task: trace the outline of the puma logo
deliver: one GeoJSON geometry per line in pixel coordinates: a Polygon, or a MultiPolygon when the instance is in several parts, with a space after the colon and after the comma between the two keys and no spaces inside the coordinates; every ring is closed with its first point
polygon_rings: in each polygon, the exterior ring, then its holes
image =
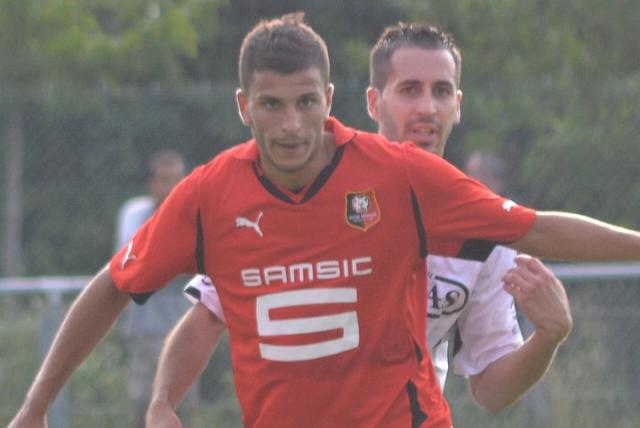
{"type": "Polygon", "coordinates": [[[516,204],[516,203],[511,200],[508,200],[503,203],[502,207],[506,212],[510,212],[511,208],[512,208],[517,205],[516,204]]]}
{"type": "Polygon", "coordinates": [[[260,228],[259,223],[262,216],[264,212],[260,211],[255,221],[250,220],[245,217],[236,217],[236,222],[235,220],[236,227],[248,227],[253,229],[262,239],[263,233],[260,228]]]}

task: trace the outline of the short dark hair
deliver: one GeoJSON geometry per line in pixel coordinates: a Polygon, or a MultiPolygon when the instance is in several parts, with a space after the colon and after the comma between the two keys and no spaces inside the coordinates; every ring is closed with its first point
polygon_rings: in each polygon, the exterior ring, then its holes
{"type": "Polygon", "coordinates": [[[185,161],[182,155],[175,150],[169,149],[160,149],[152,154],[146,163],[146,173],[147,179],[151,179],[156,175],[158,170],[168,166],[179,165],[183,168],[185,168],[185,161]]]}
{"type": "Polygon", "coordinates": [[[262,20],[246,35],[241,46],[239,58],[239,82],[241,87],[245,92],[249,88],[254,72],[268,70],[283,74],[287,74],[306,70],[311,67],[317,67],[327,85],[330,80],[330,66],[328,52],[325,42],[312,28],[303,22],[304,18],[304,12],[297,12],[270,20],[262,20]]]}
{"type": "Polygon", "coordinates": [[[370,53],[370,85],[381,91],[387,83],[391,66],[391,57],[396,50],[402,47],[414,47],[426,49],[446,49],[451,53],[455,64],[455,82],[459,87],[461,76],[461,55],[452,35],[434,25],[423,23],[405,23],[401,22],[395,25],[386,27],[370,53]]]}

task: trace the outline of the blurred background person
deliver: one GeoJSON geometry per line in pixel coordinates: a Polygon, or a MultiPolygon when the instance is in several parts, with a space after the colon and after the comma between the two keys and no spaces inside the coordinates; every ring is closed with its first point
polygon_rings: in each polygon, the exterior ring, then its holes
{"type": "MultiPolygon", "coordinates": [[[[168,286],[159,291],[143,305],[129,305],[124,322],[124,332],[127,344],[127,363],[128,367],[127,388],[129,408],[129,426],[135,428],[144,428],[144,417],[148,403],[157,360],[164,338],[186,309],[190,306],[182,296],[181,290],[185,280],[178,277],[168,286]]],[[[135,197],[126,201],[119,210],[116,231],[116,250],[126,245],[139,227],[151,216],[175,186],[186,175],[186,166],[183,158],[177,151],[167,149],[154,152],[147,163],[147,186],[148,194],[135,197]]],[[[197,384],[186,397],[183,406],[182,418],[186,417],[189,409],[194,407],[198,401],[197,384]]]]}
{"type": "Polygon", "coordinates": [[[471,177],[483,183],[492,190],[499,194],[505,194],[506,186],[505,187],[506,167],[504,160],[493,151],[475,150],[467,157],[464,167],[464,171],[471,177]]]}

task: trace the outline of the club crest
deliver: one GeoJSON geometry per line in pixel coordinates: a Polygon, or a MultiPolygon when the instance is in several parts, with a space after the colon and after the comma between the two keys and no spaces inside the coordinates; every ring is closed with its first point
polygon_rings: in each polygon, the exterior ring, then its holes
{"type": "Polygon", "coordinates": [[[361,230],[366,231],[380,221],[380,210],[373,190],[365,190],[367,191],[352,192],[348,192],[345,197],[346,199],[346,220],[348,225],[361,230]]]}

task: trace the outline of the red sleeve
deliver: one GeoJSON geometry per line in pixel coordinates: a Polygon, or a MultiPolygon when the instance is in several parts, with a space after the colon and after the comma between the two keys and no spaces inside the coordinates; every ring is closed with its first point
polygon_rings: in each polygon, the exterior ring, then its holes
{"type": "Polygon", "coordinates": [[[504,243],[513,242],[523,237],[532,228],[536,214],[534,210],[516,204],[512,201],[495,194],[482,184],[464,174],[446,161],[411,144],[404,144],[408,178],[412,188],[416,195],[428,239],[451,240],[481,239],[504,243]]]}
{"type": "Polygon", "coordinates": [[[150,219],[138,230],[129,243],[117,252],[110,261],[110,269],[112,278],[118,289],[131,293],[147,293],[160,289],[179,273],[194,273],[196,269],[195,253],[197,234],[198,198],[199,190],[197,169],[192,174],[179,183],[150,219]]]}

